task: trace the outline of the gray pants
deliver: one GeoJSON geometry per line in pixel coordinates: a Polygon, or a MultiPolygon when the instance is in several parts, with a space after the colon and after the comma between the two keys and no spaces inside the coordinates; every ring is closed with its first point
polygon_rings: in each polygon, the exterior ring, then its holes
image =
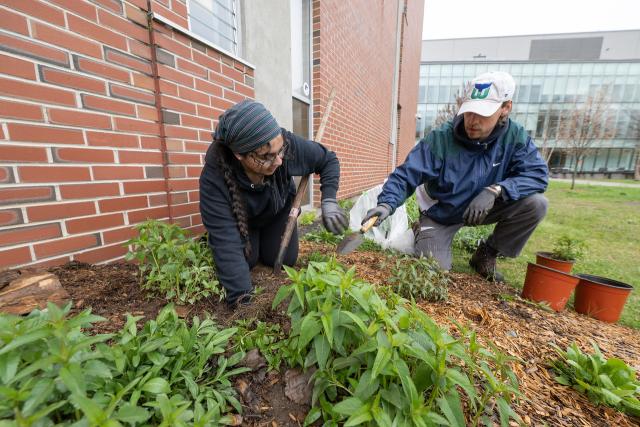
{"type": "MultiPolygon", "coordinates": [[[[498,251],[500,255],[513,258],[517,257],[521,252],[530,236],[546,214],[548,202],[546,198],[539,192],[525,198],[515,201],[506,202],[496,201],[496,203],[485,219],[482,225],[497,223],[492,234],[488,237],[487,244],[498,251]]],[[[456,232],[465,225],[463,224],[444,225],[436,222],[425,215],[421,215],[420,226],[415,232],[415,256],[433,256],[444,270],[450,270],[452,263],[451,245],[456,232]]]]}

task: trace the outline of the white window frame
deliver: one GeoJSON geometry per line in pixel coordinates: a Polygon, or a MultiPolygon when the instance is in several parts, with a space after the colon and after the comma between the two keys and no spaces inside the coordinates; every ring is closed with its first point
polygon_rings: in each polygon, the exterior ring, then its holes
{"type": "MultiPolygon", "coordinates": [[[[223,47],[214,41],[210,40],[202,35],[198,35],[199,38],[207,41],[211,45],[222,52],[234,57],[240,57],[242,53],[241,51],[242,41],[242,32],[240,27],[241,19],[241,9],[239,5],[239,0],[232,0],[232,8],[233,22],[229,23],[233,29],[233,46],[231,50],[223,47]]],[[[187,0],[187,18],[189,27],[188,30],[193,33],[192,24],[191,3],[198,0],[187,0]]]]}

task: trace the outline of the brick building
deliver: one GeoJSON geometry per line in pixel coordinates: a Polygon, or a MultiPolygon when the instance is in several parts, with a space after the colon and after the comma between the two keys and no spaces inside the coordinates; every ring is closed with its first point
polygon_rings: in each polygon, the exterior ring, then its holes
{"type": "Polygon", "coordinates": [[[323,143],[338,153],[343,169],[339,198],[351,197],[380,182],[413,146],[424,0],[357,0],[272,0],[263,3],[244,0],[0,0],[0,266],[51,265],[69,261],[102,262],[121,258],[127,250],[122,244],[135,234],[132,226],[148,218],[171,220],[198,233],[202,229],[198,204],[198,180],[204,156],[220,113],[243,98],[254,98],[268,105],[282,126],[311,139],[317,128],[332,87],[337,93],[323,143]]]}

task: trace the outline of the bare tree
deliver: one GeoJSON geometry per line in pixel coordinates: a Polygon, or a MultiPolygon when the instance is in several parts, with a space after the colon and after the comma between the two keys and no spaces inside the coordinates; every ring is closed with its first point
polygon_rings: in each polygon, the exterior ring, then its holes
{"type": "MultiPolygon", "coordinates": [[[[543,129],[541,134],[542,142],[539,148],[540,153],[543,159],[547,163],[548,167],[552,155],[556,147],[549,146],[549,139],[556,139],[554,133],[557,129],[551,129],[550,125],[549,120],[545,120],[543,129]]],[[[562,130],[562,120],[563,116],[560,114],[560,120],[558,124],[558,128],[562,130]]]]}
{"type": "Polygon", "coordinates": [[[598,141],[612,139],[615,133],[610,114],[611,107],[608,96],[608,86],[603,86],[596,93],[589,96],[583,104],[576,105],[574,109],[565,112],[561,127],[558,133],[558,140],[566,143],[567,152],[574,158],[571,189],[575,189],[575,181],[576,175],[586,156],[591,150],[594,143],[598,141]]]}
{"type": "Polygon", "coordinates": [[[456,116],[459,109],[463,102],[462,90],[457,90],[454,96],[455,98],[455,104],[448,104],[443,107],[438,111],[434,124],[435,128],[440,126],[448,121],[452,120],[456,116]]]}

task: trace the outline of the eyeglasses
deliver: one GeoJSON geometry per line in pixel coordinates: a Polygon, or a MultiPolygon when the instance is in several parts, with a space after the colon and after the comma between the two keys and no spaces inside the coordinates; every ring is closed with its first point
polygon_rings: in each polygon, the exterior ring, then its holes
{"type": "Polygon", "coordinates": [[[278,157],[282,159],[286,154],[288,144],[283,144],[280,150],[276,153],[269,153],[260,155],[254,152],[250,152],[249,154],[253,159],[256,163],[263,167],[269,167],[275,162],[278,157]]]}

